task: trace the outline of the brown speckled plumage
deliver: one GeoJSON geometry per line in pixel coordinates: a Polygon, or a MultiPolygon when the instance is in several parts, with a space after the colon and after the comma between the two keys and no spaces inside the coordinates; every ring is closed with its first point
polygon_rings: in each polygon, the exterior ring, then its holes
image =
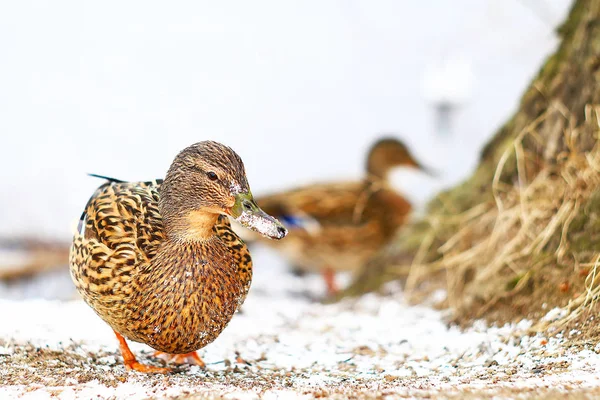
{"type": "Polygon", "coordinates": [[[389,240],[399,226],[403,225],[411,210],[411,205],[401,196],[387,187],[373,187],[373,182],[345,183],[314,185],[304,189],[299,189],[282,194],[262,197],[256,200],[266,212],[285,220],[285,215],[294,215],[303,220],[304,227],[289,225],[290,233],[286,241],[271,245],[286,255],[295,267],[315,272],[328,268],[338,271],[355,271],[384,244],[389,240]]]}
{"type": "Polygon", "coordinates": [[[230,214],[237,195],[248,196],[249,190],[241,160],[230,148],[211,142],[203,142],[181,152],[173,163],[164,182],[108,182],[99,187],[89,201],[82,217],[82,225],[74,239],[70,258],[71,274],[78,291],[95,312],[118,333],[131,340],[144,343],[162,352],[174,354],[189,353],[205,346],[219,335],[246,298],[252,278],[252,262],[247,247],[232,230],[225,214],[230,214]],[[218,174],[218,180],[206,179],[208,173],[218,174]]]}

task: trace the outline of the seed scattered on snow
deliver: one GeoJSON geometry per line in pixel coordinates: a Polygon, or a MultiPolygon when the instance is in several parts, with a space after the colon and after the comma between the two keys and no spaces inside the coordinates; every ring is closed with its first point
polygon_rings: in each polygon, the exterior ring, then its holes
{"type": "MultiPolygon", "coordinates": [[[[181,367],[177,374],[166,376],[148,376],[125,371],[113,332],[81,301],[64,302],[39,300],[14,301],[0,300],[0,321],[11,321],[0,325],[0,375],[6,384],[0,388],[0,398],[20,396],[26,393],[44,398],[54,395],[63,399],[100,397],[137,398],[175,396],[193,393],[234,398],[307,398],[364,394],[373,392],[411,396],[510,387],[528,389],[549,387],[558,390],[600,387],[600,356],[597,348],[579,351],[564,346],[568,339],[562,337],[528,336],[524,333],[531,325],[530,320],[492,328],[480,320],[464,331],[446,324],[442,313],[426,306],[410,306],[403,299],[398,287],[388,286],[390,295],[380,296],[373,294],[328,305],[308,300],[306,293],[320,294],[322,283],[318,276],[303,278],[294,277],[276,264],[265,263],[259,254],[253,254],[256,263],[254,283],[241,314],[237,315],[219,338],[200,352],[207,364],[205,371],[196,366],[181,367]]],[[[132,349],[141,361],[158,364],[148,347],[132,343],[132,349]]],[[[545,316],[549,319],[561,317],[562,309],[553,309],[545,316]]]]}

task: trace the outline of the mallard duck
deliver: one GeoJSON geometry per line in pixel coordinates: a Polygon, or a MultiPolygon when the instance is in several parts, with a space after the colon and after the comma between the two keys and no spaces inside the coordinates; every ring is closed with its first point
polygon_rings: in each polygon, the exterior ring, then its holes
{"type": "Polygon", "coordinates": [[[230,148],[213,141],[204,141],[186,148],[176,156],[164,179],[148,182],[124,182],[111,178],[97,189],[89,201],[81,218],[80,227],[74,238],[70,254],[70,270],[75,286],[85,301],[116,333],[126,368],[142,372],[164,373],[170,370],[139,363],[128,347],[126,339],[146,344],[178,362],[188,360],[203,365],[195,351],[214,341],[244,301],[248,292],[252,276],[252,261],[246,245],[232,230],[227,216],[268,238],[282,239],[288,232],[277,220],[263,212],[253,200],[241,158],[230,148]]]}
{"type": "Polygon", "coordinates": [[[283,221],[290,230],[288,238],[283,242],[271,246],[282,253],[297,270],[304,271],[322,272],[330,295],[337,291],[335,280],[335,271],[356,271],[385,244],[390,240],[396,231],[406,220],[411,210],[411,204],[401,195],[389,187],[387,182],[388,174],[394,166],[409,166],[424,170],[411,154],[405,144],[394,138],[383,138],[375,143],[369,151],[366,164],[366,176],[360,181],[354,182],[318,184],[257,198],[257,203],[268,213],[283,221]]]}

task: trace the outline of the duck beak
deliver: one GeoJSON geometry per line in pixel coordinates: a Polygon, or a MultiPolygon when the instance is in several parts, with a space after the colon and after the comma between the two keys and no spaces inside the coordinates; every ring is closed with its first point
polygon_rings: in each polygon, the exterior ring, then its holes
{"type": "Polygon", "coordinates": [[[440,176],[439,172],[435,170],[417,163],[416,168],[424,173],[429,176],[433,178],[437,178],[440,176]]]}
{"type": "Polygon", "coordinates": [[[230,210],[229,214],[238,222],[247,228],[257,232],[269,238],[278,240],[283,238],[287,235],[288,231],[278,220],[264,212],[256,203],[253,198],[252,193],[238,193],[235,197],[235,204],[230,210]]]}

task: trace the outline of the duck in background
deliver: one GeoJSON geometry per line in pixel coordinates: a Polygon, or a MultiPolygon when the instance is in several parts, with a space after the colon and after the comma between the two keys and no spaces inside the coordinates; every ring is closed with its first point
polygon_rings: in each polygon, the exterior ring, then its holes
{"type": "Polygon", "coordinates": [[[204,366],[196,351],[216,339],[246,298],[252,277],[252,262],[247,247],[232,230],[227,216],[269,238],[282,239],[288,232],[278,221],[263,212],[253,201],[242,160],[232,149],[216,142],[204,141],[186,148],[176,156],[164,180],[145,182],[124,182],[112,179],[99,187],[89,201],[81,217],[79,232],[75,235],[70,256],[71,275],[77,289],[85,301],[116,333],[126,368],[141,372],[166,373],[169,369],[139,363],[127,345],[126,339],[144,343],[176,362],[188,361],[204,366]]]}
{"type": "MultiPolygon", "coordinates": [[[[336,271],[357,271],[380,249],[389,242],[399,227],[406,222],[412,208],[411,204],[401,195],[390,187],[388,181],[389,172],[395,167],[404,166],[411,167],[427,172],[415,159],[402,141],[392,137],[379,139],[370,149],[366,162],[366,174],[362,180],[355,182],[326,183],[312,185],[257,198],[257,203],[267,213],[281,220],[289,228],[289,234],[286,240],[278,243],[265,241],[263,242],[280,252],[297,271],[322,273],[326,283],[328,294],[333,296],[338,290],[335,279],[336,271]]],[[[253,235],[251,239],[260,239],[253,235]]]]}

